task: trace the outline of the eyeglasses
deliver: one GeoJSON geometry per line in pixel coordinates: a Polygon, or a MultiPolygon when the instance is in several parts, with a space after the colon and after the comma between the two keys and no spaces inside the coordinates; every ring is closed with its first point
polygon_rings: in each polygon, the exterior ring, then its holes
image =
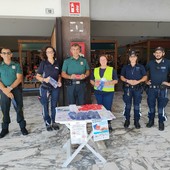
{"type": "Polygon", "coordinates": [[[10,52],[3,52],[0,54],[7,55],[5,54],[9,55],[12,53],[10,52]]]}
{"type": "Polygon", "coordinates": [[[46,51],[46,54],[53,54],[55,52],[53,51],[46,51]]]}

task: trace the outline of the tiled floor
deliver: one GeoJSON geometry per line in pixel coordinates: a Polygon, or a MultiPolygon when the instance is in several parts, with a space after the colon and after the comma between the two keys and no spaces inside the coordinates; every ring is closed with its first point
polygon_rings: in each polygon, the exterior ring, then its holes
{"type": "MultiPolygon", "coordinates": [[[[113,112],[117,119],[112,121],[113,131],[110,135],[110,139],[105,141],[106,149],[101,143],[97,144],[103,156],[108,162],[104,165],[100,164],[99,162],[90,151],[85,148],[78,155],[67,168],[62,168],[69,170],[104,170],[170,170],[170,121],[168,120],[165,124],[165,131],[158,131],[157,118],[155,120],[155,126],[152,128],[146,128],[147,116],[147,112],[148,110],[146,102],[146,96],[145,94],[142,103],[142,108],[141,129],[137,130],[134,127],[132,118],[130,127],[127,131],[123,127],[124,120],[122,116],[122,113],[124,105],[122,101],[122,92],[116,92],[115,94],[113,106],[113,112]]],[[[64,125],[60,126],[60,130],[58,131],[47,132],[45,128],[43,120],[42,121],[41,107],[37,96],[24,97],[24,111],[27,122],[27,127],[29,132],[29,136],[22,136],[18,125],[16,122],[15,112],[11,105],[11,116],[10,133],[5,137],[0,140],[0,170],[44,170],[46,169],[51,170],[62,169],[61,166],[66,158],[66,154],[62,147],[67,140],[69,135],[69,131],[64,125]]],[[[170,103],[169,102],[166,110],[169,115],[170,112],[170,103]]],[[[0,119],[3,117],[0,114],[0,119]]]]}

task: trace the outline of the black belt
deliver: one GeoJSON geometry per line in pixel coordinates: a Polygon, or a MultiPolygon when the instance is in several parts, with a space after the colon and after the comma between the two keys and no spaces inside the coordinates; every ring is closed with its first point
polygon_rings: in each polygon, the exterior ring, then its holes
{"type": "Polygon", "coordinates": [[[84,80],[75,80],[77,81],[73,80],[72,79],[72,84],[80,84],[84,83],[84,80]]]}
{"type": "Polygon", "coordinates": [[[140,85],[135,85],[125,84],[124,87],[134,88],[138,88],[142,86],[140,85]]]}
{"type": "Polygon", "coordinates": [[[51,87],[45,84],[41,84],[41,87],[45,89],[49,89],[48,90],[52,88],[52,85],[51,87]]]}
{"type": "Polygon", "coordinates": [[[67,79],[66,78],[65,83],[66,86],[77,85],[81,84],[85,82],[85,80],[71,80],[67,79]]]}
{"type": "Polygon", "coordinates": [[[158,89],[166,89],[168,87],[165,85],[149,85],[149,88],[158,89]]]}

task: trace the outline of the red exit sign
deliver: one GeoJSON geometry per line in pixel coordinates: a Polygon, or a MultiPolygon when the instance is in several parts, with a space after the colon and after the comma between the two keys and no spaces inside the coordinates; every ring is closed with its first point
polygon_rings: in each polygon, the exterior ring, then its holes
{"type": "Polygon", "coordinates": [[[70,2],[69,5],[70,10],[70,14],[80,14],[80,2],[70,2]]]}

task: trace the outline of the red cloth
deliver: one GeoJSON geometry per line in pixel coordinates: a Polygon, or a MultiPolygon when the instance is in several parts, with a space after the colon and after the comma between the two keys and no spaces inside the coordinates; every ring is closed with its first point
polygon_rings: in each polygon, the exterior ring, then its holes
{"type": "Polygon", "coordinates": [[[83,105],[77,110],[82,111],[96,110],[101,110],[102,109],[102,105],[94,104],[85,104],[87,105],[83,105]]]}

